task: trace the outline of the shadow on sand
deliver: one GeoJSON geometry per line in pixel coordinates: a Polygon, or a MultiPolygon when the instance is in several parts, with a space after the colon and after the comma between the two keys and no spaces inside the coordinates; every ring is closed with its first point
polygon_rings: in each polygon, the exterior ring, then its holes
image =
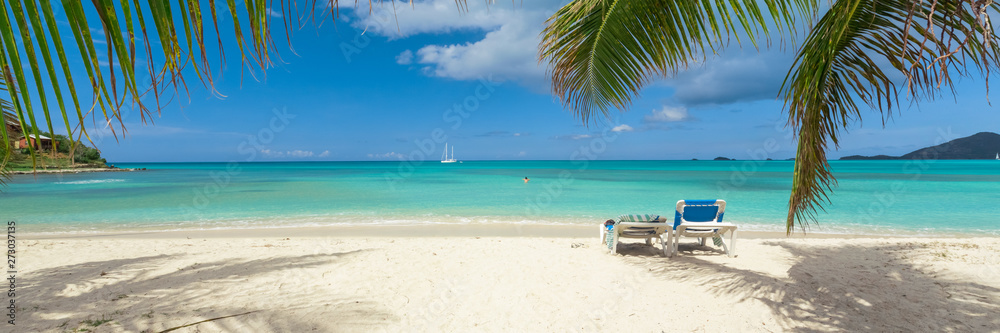
{"type": "Polygon", "coordinates": [[[724,255],[713,248],[687,244],[681,244],[681,255],[671,258],[660,257],[652,247],[639,244],[627,246],[622,252],[626,262],[646,269],[659,278],[693,282],[713,294],[741,299],[755,299],[766,305],[786,330],[809,332],[815,331],[884,332],[941,331],[977,332],[1000,330],[1000,292],[997,274],[984,271],[982,276],[961,276],[954,272],[913,263],[914,244],[884,244],[865,246],[815,246],[779,241],[764,242],[764,246],[773,246],[775,251],[788,251],[792,262],[786,277],[777,277],[755,271],[730,267],[724,255]],[[984,278],[993,280],[987,285],[979,282],[984,278]]]}
{"type": "MultiPolygon", "coordinates": [[[[164,273],[164,265],[177,263],[177,255],[161,255],[118,260],[98,261],[63,266],[33,272],[23,278],[23,300],[19,306],[19,326],[26,326],[27,331],[76,331],[83,329],[94,332],[114,331],[155,332],[220,317],[233,316],[225,319],[211,320],[200,327],[212,331],[240,332],[245,331],[307,331],[319,329],[307,318],[292,318],[282,311],[291,308],[315,308],[304,312],[322,314],[341,326],[364,325],[373,318],[389,318],[393,316],[376,302],[339,295],[315,295],[318,291],[290,287],[291,294],[273,293],[277,295],[287,295],[287,299],[275,299],[273,304],[255,304],[238,301],[240,294],[271,292],[292,281],[273,281],[273,285],[248,285],[245,281],[263,276],[280,278],[284,274],[294,274],[302,270],[329,264],[362,251],[277,257],[252,260],[226,260],[195,264],[164,273]],[[208,286],[227,282],[240,289],[230,295],[213,294],[208,286]],[[44,303],[31,300],[57,300],[44,303]],[[225,302],[229,296],[235,301],[225,302]],[[177,318],[197,318],[192,320],[177,318]]],[[[191,331],[186,328],[177,331],[191,331]]]]}

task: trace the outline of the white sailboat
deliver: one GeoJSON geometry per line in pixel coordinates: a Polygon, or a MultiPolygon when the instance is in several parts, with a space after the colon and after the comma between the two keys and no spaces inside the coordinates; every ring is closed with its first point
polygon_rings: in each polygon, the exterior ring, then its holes
{"type": "Polygon", "coordinates": [[[996,158],[996,160],[1000,160],[1000,153],[997,153],[996,158]]]}
{"type": "Polygon", "coordinates": [[[442,157],[441,163],[454,163],[458,161],[454,158],[454,150],[453,152],[454,147],[452,146],[451,156],[449,159],[448,154],[448,144],[446,143],[443,156],[442,157]]]}

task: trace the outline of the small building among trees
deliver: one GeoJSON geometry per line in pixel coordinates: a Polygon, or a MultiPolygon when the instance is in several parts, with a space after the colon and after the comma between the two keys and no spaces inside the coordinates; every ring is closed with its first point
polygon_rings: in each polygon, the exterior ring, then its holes
{"type": "Polygon", "coordinates": [[[30,145],[36,149],[41,150],[53,150],[58,149],[58,143],[51,138],[41,135],[29,134],[28,137],[23,137],[15,142],[15,149],[19,149],[26,148],[30,145]]]}

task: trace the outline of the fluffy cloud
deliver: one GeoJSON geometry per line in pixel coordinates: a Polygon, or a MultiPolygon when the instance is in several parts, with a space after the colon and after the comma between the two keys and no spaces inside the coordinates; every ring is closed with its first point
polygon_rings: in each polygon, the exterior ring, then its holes
{"type": "Polygon", "coordinates": [[[326,150],[324,151],[317,156],[319,157],[329,157],[331,154],[329,150],[326,150]]]}
{"type": "Polygon", "coordinates": [[[423,46],[415,52],[408,50],[397,56],[397,63],[405,65],[418,64],[425,75],[460,80],[471,80],[489,76],[501,81],[514,81],[535,89],[547,89],[548,83],[545,77],[545,68],[537,62],[537,51],[540,33],[545,21],[564,1],[550,0],[527,2],[512,5],[498,3],[490,5],[474,1],[468,2],[468,10],[458,10],[453,0],[431,0],[415,3],[407,8],[393,11],[391,6],[377,7],[370,16],[366,11],[357,11],[354,26],[369,33],[374,33],[394,39],[407,37],[418,34],[439,34],[460,31],[482,31],[487,33],[478,41],[456,44],[435,44],[423,46]]]}
{"type": "Polygon", "coordinates": [[[552,139],[561,140],[579,140],[588,139],[593,137],[593,135],[587,134],[574,134],[572,135],[564,135],[556,136],[552,137],[552,139]]]}
{"type": "Polygon", "coordinates": [[[282,18],[283,16],[282,12],[273,10],[274,9],[268,8],[267,7],[266,13],[270,16],[276,18],[282,18]]]}
{"type": "Polygon", "coordinates": [[[528,136],[528,133],[513,132],[505,131],[492,131],[481,134],[475,136],[480,137],[515,137],[528,136]]]}
{"type": "Polygon", "coordinates": [[[400,54],[396,57],[396,60],[397,64],[403,65],[407,65],[412,64],[414,55],[412,51],[410,50],[406,50],[400,54]]]}
{"type": "Polygon", "coordinates": [[[313,152],[309,151],[297,150],[293,150],[295,151],[291,151],[287,152],[288,156],[293,157],[302,158],[307,157],[311,157],[315,154],[313,152]]]}
{"type": "Polygon", "coordinates": [[[776,50],[763,50],[758,54],[751,49],[741,51],[737,46],[728,49],[726,55],[716,58],[711,58],[704,63],[679,73],[664,82],[675,89],[674,99],[684,105],[725,104],[770,99],[775,99],[779,94],[781,85],[792,63],[794,55],[776,50]]]}
{"type": "Polygon", "coordinates": [[[614,127],[610,130],[613,132],[627,132],[635,130],[630,126],[626,124],[622,124],[614,127]]]}
{"type": "MultiPolygon", "coordinates": [[[[458,10],[453,0],[426,0],[395,9],[390,5],[376,6],[370,16],[366,8],[354,12],[353,27],[393,39],[399,39],[421,34],[444,34],[458,32],[486,32],[480,39],[464,43],[425,45],[414,50],[407,50],[395,57],[398,64],[418,67],[425,75],[458,80],[473,80],[490,75],[500,81],[512,81],[537,91],[548,91],[549,84],[544,63],[539,64],[537,57],[539,38],[545,22],[567,0],[543,0],[511,4],[500,2],[488,5],[480,1],[468,2],[468,10],[458,10]]],[[[741,47],[734,43],[720,56],[711,56],[705,61],[659,82],[675,89],[673,100],[682,105],[725,104],[775,98],[793,59],[795,47],[763,49],[758,54],[750,44],[741,47]]]]}
{"type": "Polygon", "coordinates": [[[436,33],[448,33],[457,31],[476,30],[491,30],[497,28],[523,14],[519,9],[537,6],[529,5],[516,7],[501,5],[486,5],[482,2],[472,0],[468,4],[468,10],[459,10],[453,0],[430,0],[416,2],[403,8],[394,8],[388,5],[373,7],[370,16],[367,8],[354,11],[357,20],[353,21],[354,26],[367,32],[371,32],[394,39],[403,38],[419,34],[436,33]]]}
{"type": "Polygon", "coordinates": [[[264,149],[260,151],[265,157],[270,158],[282,158],[286,157],[291,158],[302,158],[313,157],[315,154],[311,151],[300,150],[282,151],[277,151],[268,149],[264,149]]]}
{"type": "Polygon", "coordinates": [[[678,107],[664,106],[659,110],[654,110],[648,115],[644,116],[643,121],[648,123],[669,122],[678,122],[690,120],[691,118],[686,107],[678,107]]]}
{"type": "Polygon", "coordinates": [[[394,152],[388,152],[390,153],[378,154],[368,154],[367,156],[372,159],[402,159],[406,157],[402,154],[394,152]]]}
{"type": "Polygon", "coordinates": [[[422,70],[426,75],[461,80],[472,80],[489,76],[499,81],[517,81],[526,86],[537,89],[547,88],[544,68],[537,63],[536,56],[538,40],[535,34],[526,22],[515,21],[488,33],[484,39],[473,43],[445,45],[427,45],[416,52],[416,63],[423,65],[422,70]]]}

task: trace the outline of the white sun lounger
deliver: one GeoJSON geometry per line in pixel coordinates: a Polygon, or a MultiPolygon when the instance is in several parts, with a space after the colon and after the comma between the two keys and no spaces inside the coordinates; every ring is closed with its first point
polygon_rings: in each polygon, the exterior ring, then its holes
{"type": "Polygon", "coordinates": [[[671,224],[665,223],[666,219],[654,214],[632,214],[619,216],[610,233],[602,223],[601,227],[601,239],[609,248],[611,254],[617,254],[617,250],[619,238],[634,238],[645,239],[647,245],[652,245],[652,239],[656,238],[659,239],[663,255],[668,255],[671,249],[669,243],[664,237],[665,234],[669,234],[672,228],[671,224]]]}

